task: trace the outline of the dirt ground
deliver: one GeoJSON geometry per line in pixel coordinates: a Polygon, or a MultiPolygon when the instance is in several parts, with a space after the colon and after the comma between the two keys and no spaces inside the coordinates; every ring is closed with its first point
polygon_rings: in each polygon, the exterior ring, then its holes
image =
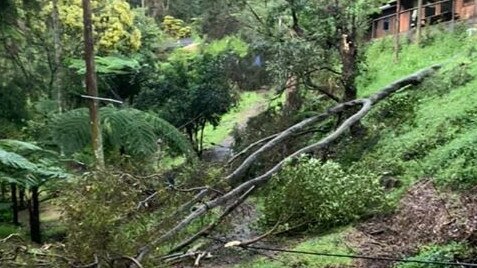
{"type": "MultiPolygon", "coordinates": [[[[416,254],[421,245],[430,244],[441,244],[453,241],[474,241],[477,227],[477,188],[460,195],[454,194],[450,191],[438,190],[430,180],[423,180],[410,188],[400,203],[396,213],[391,215],[372,219],[357,226],[356,231],[350,234],[347,238],[353,246],[357,249],[359,254],[372,256],[402,258],[416,254]]],[[[355,262],[355,267],[380,268],[392,267],[393,263],[382,261],[362,260],[355,262]]]]}

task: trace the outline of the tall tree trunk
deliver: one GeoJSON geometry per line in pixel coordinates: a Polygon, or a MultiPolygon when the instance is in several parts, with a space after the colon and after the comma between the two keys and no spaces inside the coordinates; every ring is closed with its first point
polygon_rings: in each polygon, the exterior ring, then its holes
{"type": "Polygon", "coordinates": [[[54,44],[54,48],[55,54],[54,52],[55,69],[55,77],[54,82],[53,91],[56,91],[56,95],[58,110],[61,114],[63,106],[62,102],[61,75],[62,68],[61,63],[62,46],[61,45],[61,31],[59,17],[58,4],[58,0],[52,0],[53,9],[52,12],[52,22],[53,30],[54,44]]]}
{"type": "Polygon", "coordinates": [[[30,189],[31,193],[31,198],[29,201],[29,212],[30,228],[30,232],[31,240],[34,242],[38,243],[42,243],[40,227],[40,220],[39,199],[39,188],[37,187],[33,187],[30,189]]]}
{"type": "Polygon", "coordinates": [[[85,53],[84,57],[86,66],[86,77],[85,79],[87,91],[89,96],[93,97],[90,101],[89,109],[91,129],[92,146],[96,162],[96,166],[101,169],[104,168],[104,155],[100,125],[99,114],[99,103],[97,99],[95,99],[98,95],[96,75],[94,59],[94,44],[93,35],[92,14],[90,0],[83,0],[83,11],[84,33],[85,53]]]}
{"type": "Polygon", "coordinates": [[[19,188],[19,199],[18,197],[19,201],[19,209],[23,209],[26,208],[25,195],[25,187],[21,186],[19,188]]]}
{"type": "MultiPolygon", "coordinates": [[[[358,64],[358,48],[356,43],[357,35],[356,29],[353,29],[347,33],[342,35],[342,40],[340,46],[340,51],[342,67],[342,74],[341,78],[344,89],[344,93],[341,102],[348,102],[357,99],[357,89],[355,85],[355,81],[358,74],[359,69],[358,64]]],[[[358,122],[350,128],[351,134],[356,137],[362,135],[364,131],[364,127],[358,122]]],[[[352,109],[344,113],[344,116],[339,116],[339,121],[346,120],[350,116],[356,113],[358,108],[352,109]]]]}
{"type": "Polygon", "coordinates": [[[2,200],[6,200],[6,195],[7,189],[6,184],[5,182],[1,182],[1,188],[2,200]]]}
{"type": "Polygon", "coordinates": [[[294,76],[294,75],[289,77],[286,83],[286,87],[285,92],[286,98],[285,102],[284,109],[285,114],[291,114],[297,111],[302,107],[303,103],[298,84],[298,80],[297,76],[294,76]]]}
{"type": "Polygon", "coordinates": [[[17,186],[15,183],[11,183],[10,185],[11,189],[11,193],[12,211],[12,220],[14,225],[19,225],[18,216],[18,209],[17,190],[17,186]]]}
{"type": "Polygon", "coordinates": [[[418,0],[417,20],[416,25],[416,43],[419,45],[421,41],[422,29],[422,12],[423,0],[418,0]]]}

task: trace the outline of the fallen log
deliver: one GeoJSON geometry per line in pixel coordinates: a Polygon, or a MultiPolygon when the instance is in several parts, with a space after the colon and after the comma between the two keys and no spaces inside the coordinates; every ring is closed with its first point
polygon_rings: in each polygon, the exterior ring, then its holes
{"type": "MultiPolygon", "coordinates": [[[[188,215],[180,222],[176,226],[148,244],[140,248],[135,259],[139,262],[146,257],[154,246],[169,240],[185,228],[192,222],[205,214],[212,209],[225,204],[235,199],[253,187],[259,187],[265,183],[276,173],[281,170],[288,161],[305,153],[309,153],[328,145],[343,134],[354,124],[360,121],[371,110],[373,106],[401,89],[410,85],[416,85],[420,83],[427,77],[435,73],[442,65],[433,65],[396,81],[385,87],[370,97],[343,103],[329,109],[325,112],[319,115],[306,119],[299,123],[285,130],[257,150],[244,160],[242,164],[229,175],[225,178],[231,182],[236,182],[243,177],[246,172],[259,157],[292,135],[311,125],[321,121],[333,115],[355,106],[360,105],[360,110],[346,120],[333,132],[316,143],[303,148],[286,157],[272,168],[263,174],[239,185],[223,195],[204,203],[188,215]]],[[[189,245],[193,239],[201,237],[197,235],[192,239],[186,240],[189,245]]]]}

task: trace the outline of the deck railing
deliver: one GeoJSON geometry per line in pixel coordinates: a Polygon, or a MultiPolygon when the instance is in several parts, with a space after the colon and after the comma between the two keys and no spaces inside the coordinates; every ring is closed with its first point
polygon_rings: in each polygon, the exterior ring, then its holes
{"type": "MultiPolygon", "coordinates": [[[[443,0],[432,3],[422,5],[421,12],[421,24],[424,25],[428,24],[432,24],[438,21],[443,20],[452,21],[457,19],[455,7],[455,0],[443,0]],[[436,8],[440,7],[440,13],[435,12],[433,15],[427,16],[426,11],[427,8],[436,8]],[[445,10],[444,4],[450,4],[450,10],[445,10]]],[[[398,12],[380,17],[372,21],[372,38],[375,38],[376,31],[376,27],[380,21],[389,20],[389,22],[393,22],[392,25],[396,22],[396,17],[398,14],[400,18],[402,14],[408,13],[411,14],[415,11],[419,12],[419,7],[415,7],[403,10],[398,12]]],[[[390,33],[394,33],[397,27],[393,27],[389,31],[390,33]]],[[[412,26],[412,22],[410,21],[409,30],[417,25],[412,26]]],[[[418,15],[416,18],[416,24],[419,17],[418,15]]]]}

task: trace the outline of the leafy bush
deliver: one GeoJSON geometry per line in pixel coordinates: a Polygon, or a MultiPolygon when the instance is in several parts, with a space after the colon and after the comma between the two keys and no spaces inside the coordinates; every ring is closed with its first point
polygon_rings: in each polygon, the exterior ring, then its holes
{"type": "Polygon", "coordinates": [[[284,170],[274,177],[269,187],[269,191],[265,199],[265,220],[269,223],[274,223],[282,221],[290,226],[294,226],[307,223],[308,226],[327,228],[348,223],[359,218],[375,209],[381,208],[384,200],[384,195],[377,176],[369,172],[365,173],[357,170],[345,170],[337,163],[331,161],[323,163],[318,160],[302,157],[295,163],[288,163],[284,170]]]}
{"type": "Polygon", "coordinates": [[[105,256],[109,249],[117,253],[132,254],[134,250],[142,240],[140,236],[132,238],[128,232],[122,228],[132,222],[136,224],[136,229],[140,229],[144,228],[144,223],[138,219],[133,217],[128,218],[127,214],[136,210],[137,202],[140,199],[138,190],[134,188],[127,178],[122,178],[105,173],[92,173],[84,178],[80,178],[77,182],[73,182],[70,189],[64,189],[65,194],[62,198],[63,207],[65,212],[64,225],[68,226],[67,239],[66,245],[69,252],[75,256],[75,258],[86,263],[91,261],[94,255],[105,256]]]}
{"type": "MultiPolygon", "coordinates": [[[[422,248],[420,252],[417,256],[410,258],[410,260],[428,261],[447,262],[452,262],[457,259],[468,258],[470,255],[470,250],[467,245],[454,242],[447,245],[440,246],[438,245],[432,245],[422,248]]],[[[406,263],[396,266],[399,268],[440,268],[444,265],[431,264],[411,263],[406,263]]]]}
{"type": "Polygon", "coordinates": [[[475,164],[475,160],[477,156],[477,139],[475,135],[476,131],[473,131],[460,136],[447,144],[431,152],[427,158],[423,168],[426,175],[431,175],[436,176],[438,182],[442,183],[449,184],[455,187],[462,188],[474,185],[477,181],[477,167],[475,164]]]}

